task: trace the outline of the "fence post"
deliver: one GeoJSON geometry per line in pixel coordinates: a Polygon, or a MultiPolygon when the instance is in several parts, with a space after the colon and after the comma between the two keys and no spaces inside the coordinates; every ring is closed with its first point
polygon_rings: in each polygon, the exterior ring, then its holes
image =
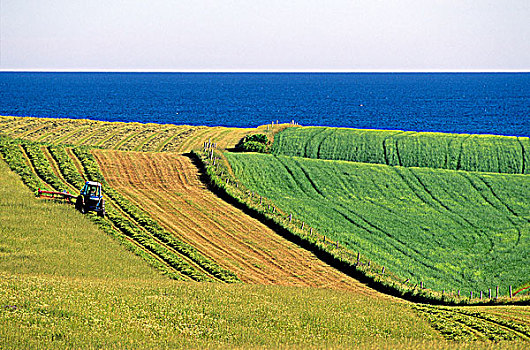
{"type": "Polygon", "coordinates": [[[420,283],[420,289],[424,289],[424,285],[422,280],[420,283]]]}
{"type": "Polygon", "coordinates": [[[384,274],[385,270],[385,269],[384,265],[382,269],[382,274],[384,274]]]}
{"type": "Polygon", "coordinates": [[[473,291],[471,291],[470,294],[470,299],[473,299],[473,291]]]}
{"type": "Polygon", "coordinates": [[[305,223],[303,221],[302,224],[301,228],[303,231],[305,223]]]}
{"type": "Polygon", "coordinates": [[[483,291],[480,291],[480,300],[484,299],[483,298],[483,291]]]}
{"type": "Polygon", "coordinates": [[[512,289],[512,285],[510,285],[509,288],[509,292],[510,298],[513,298],[512,289]]]}
{"type": "Polygon", "coordinates": [[[495,299],[498,299],[499,293],[499,286],[496,286],[496,295],[495,299]]]}
{"type": "Polygon", "coordinates": [[[493,298],[492,297],[491,287],[490,289],[489,287],[488,291],[489,299],[493,298]]]}
{"type": "Polygon", "coordinates": [[[458,290],[457,293],[458,297],[460,297],[460,290],[458,290]]]}
{"type": "Polygon", "coordinates": [[[313,232],[313,228],[310,228],[310,233],[312,236],[313,232]]]}

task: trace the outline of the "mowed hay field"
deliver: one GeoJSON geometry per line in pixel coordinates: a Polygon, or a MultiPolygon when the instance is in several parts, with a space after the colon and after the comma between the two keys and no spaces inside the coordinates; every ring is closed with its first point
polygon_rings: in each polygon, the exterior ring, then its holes
{"type": "Polygon", "coordinates": [[[271,284],[333,288],[353,290],[357,293],[374,294],[375,292],[357,281],[341,273],[322,262],[312,254],[279,236],[268,227],[225,202],[209,191],[200,180],[198,169],[188,157],[173,153],[153,153],[123,152],[96,150],[94,153],[109,184],[137,205],[148,211],[155,218],[169,231],[179,238],[191,244],[203,254],[214,260],[225,268],[236,273],[241,280],[248,283],[271,284]]]}
{"type": "Polygon", "coordinates": [[[233,128],[178,125],[113,122],[106,122],[83,119],[71,119],[16,117],[0,116],[0,132],[10,137],[45,143],[81,146],[88,146],[109,149],[128,151],[163,152],[188,152],[193,149],[198,148],[206,141],[216,143],[219,148],[231,148],[246,135],[261,132],[267,132],[267,126],[261,126],[257,128],[233,128]]]}
{"type": "Polygon", "coordinates": [[[311,347],[337,347],[352,348],[370,345],[382,347],[388,344],[401,348],[413,346],[448,346],[420,316],[405,303],[394,303],[390,299],[332,289],[170,281],[100,230],[71,206],[37,199],[8,168],[4,162],[0,162],[0,345],[1,349],[20,348],[135,348],[274,347],[282,346],[311,347]]]}

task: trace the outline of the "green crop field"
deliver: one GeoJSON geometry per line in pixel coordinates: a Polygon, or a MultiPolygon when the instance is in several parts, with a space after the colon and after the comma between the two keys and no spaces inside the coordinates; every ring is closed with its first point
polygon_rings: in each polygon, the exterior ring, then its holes
{"type": "Polygon", "coordinates": [[[512,137],[488,135],[473,135],[375,130],[362,130],[342,128],[310,127],[298,127],[286,129],[276,135],[272,153],[279,155],[285,155],[321,159],[340,160],[412,167],[424,167],[487,172],[518,174],[530,174],[530,137],[512,137]]]}
{"type": "Polygon", "coordinates": [[[250,189],[271,200],[286,212],[293,215],[326,236],[367,257],[414,284],[424,282],[425,287],[447,292],[460,290],[464,294],[484,292],[499,285],[503,294],[507,293],[510,284],[515,288],[527,284],[530,278],[530,205],[528,198],[530,192],[530,177],[526,175],[512,175],[456,171],[439,169],[394,167],[383,165],[321,160],[271,155],[227,153],[227,157],[236,176],[250,189]]]}

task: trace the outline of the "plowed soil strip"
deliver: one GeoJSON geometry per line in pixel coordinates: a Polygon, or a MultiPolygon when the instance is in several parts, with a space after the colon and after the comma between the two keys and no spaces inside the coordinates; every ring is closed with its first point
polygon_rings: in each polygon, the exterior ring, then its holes
{"type": "Polygon", "coordinates": [[[206,189],[200,180],[198,171],[189,158],[175,153],[150,153],[95,150],[94,153],[109,184],[133,202],[148,212],[167,229],[181,239],[196,247],[201,253],[215,261],[223,267],[235,272],[243,281],[250,283],[316,287],[354,290],[361,293],[382,295],[319,260],[311,253],[282,238],[266,226],[225,202],[206,189]]]}

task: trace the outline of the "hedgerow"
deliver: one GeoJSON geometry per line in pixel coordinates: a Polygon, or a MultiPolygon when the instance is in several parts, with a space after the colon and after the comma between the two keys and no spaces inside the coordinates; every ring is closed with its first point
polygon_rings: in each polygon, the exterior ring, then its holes
{"type": "Polygon", "coordinates": [[[251,135],[247,135],[242,139],[238,143],[235,147],[236,150],[242,152],[250,152],[265,153],[269,153],[271,145],[268,137],[264,134],[253,134],[251,135]]]}

